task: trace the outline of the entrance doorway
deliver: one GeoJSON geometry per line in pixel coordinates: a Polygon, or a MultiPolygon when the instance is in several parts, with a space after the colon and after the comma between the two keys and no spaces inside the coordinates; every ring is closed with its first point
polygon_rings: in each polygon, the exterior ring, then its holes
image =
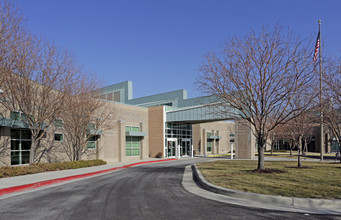
{"type": "Polygon", "coordinates": [[[168,158],[169,157],[174,157],[176,156],[176,152],[177,140],[176,138],[167,138],[166,142],[167,140],[165,151],[167,152],[165,152],[168,158]]]}
{"type": "Polygon", "coordinates": [[[181,139],[180,151],[180,155],[183,156],[191,156],[191,139],[187,138],[182,138],[184,139],[181,139]]]}

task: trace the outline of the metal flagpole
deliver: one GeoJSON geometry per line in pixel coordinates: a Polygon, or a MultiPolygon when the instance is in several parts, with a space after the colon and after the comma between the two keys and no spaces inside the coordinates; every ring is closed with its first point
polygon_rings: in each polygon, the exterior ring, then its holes
{"type": "Polygon", "coordinates": [[[323,117],[322,93],[322,58],[321,33],[321,20],[318,21],[319,25],[319,45],[319,58],[320,76],[320,136],[321,134],[320,143],[320,160],[323,161],[324,151],[324,141],[323,124],[323,117]]]}

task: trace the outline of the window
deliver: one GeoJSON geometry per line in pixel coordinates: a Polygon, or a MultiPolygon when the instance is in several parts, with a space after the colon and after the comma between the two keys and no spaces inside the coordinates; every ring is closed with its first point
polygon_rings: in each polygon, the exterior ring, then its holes
{"type": "Polygon", "coordinates": [[[87,144],[87,148],[90,149],[95,149],[96,147],[96,143],[97,137],[96,136],[92,136],[88,138],[87,144]]]}
{"type": "Polygon", "coordinates": [[[127,132],[131,132],[129,131],[134,132],[139,132],[140,130],[140,128],[139,127],[127,126],[126,125],[125,131],[127,132]]]}
{"type": "Polygon", "coordinates": [[[94,130],[96,127],[94,123],[89,123],[88,126],[88,130],[94,130]]]}
{"type": "Polygon", "coordinates": [[[188,138],[192,138],[192,126],[187,124],[179,124],[173,123],[175,124],[167,123],[165,125],[165,130],[166,138],[174,138],[181,139],[188,138]]]}
{"type": "Polygon", "coordinates": [[[26,120],[27,118],[26,114],[25,114],[21,112],[16,111],[12,111],[10,114],[10,118],[14,120],[26,120]]]}
{"type": "Polygon", "coordinates": [[[120,91],[116,91],[115,93],[114,91],[114,100],[112,101],[120,102],[120,91]]]}
{"type": "Polygon", "coordinates": [[[207,152],[213,151],[212,150],[212,141],[208,140],[207,143],[207,152]]]}
{"type": "Polygon", "coordinates": [[[64,127],[63,120],[59,119],[55,119],[54,122],[55,127],[64,127]]]}
{"type": "Polygon", "coordinates": [[[11,129],[11,165],[18,165],[25,164],[29,163],[29,159],[31,143],[31,133],[29,130],[19,129],[11,129]]]}
{"type": "MultiPolygon", "coordinates": [[[[28,118],[27,114],[21,112],[15,111],[11,111],[10,116],[11,119],[16,120],[20,120],[25,122],[29,121],[27,120],[28,118]]],[[[32,117],[29,118],[33,121],[34,121],[34,118],[32,117]]]]}
{"type": "Polygon", "coordinates": [[[130,136],[126,136],[126,156],[139,156],[140,154],[140,139],[142,138],[138,137],[130,136]]]}
{"type": "Polygon", "coordinates": [[[55,133],[54,136],[54,140],[57,142],[63,142],[63,134],[57,133],[55,133]]]}

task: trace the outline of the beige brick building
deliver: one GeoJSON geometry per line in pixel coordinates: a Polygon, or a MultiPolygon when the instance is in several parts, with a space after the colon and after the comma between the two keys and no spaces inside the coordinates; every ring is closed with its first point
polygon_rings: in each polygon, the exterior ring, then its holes
{"type": "MultiPolygon", "coordinates": [[[[225,154],[230,152],[232,146],[238,158],[254,158],[255,148],[255,141],[249,128],[236,121],[230,116],[222,117],[212,113],[208,106],[203,105],[213,102],[212,97],[201,97],[188,99],[186,90],[181,90],[134,99],[132,97],[132,83],[128,81],[103,88],[98,98],[106,102],[115,110],[105,123],[109,126],[97,133],[95,138],[88,140],[87,149],[80,159],[102,159],[108,162],[127,161],[137,161],[141,159],[158,156],[166,158],[175,157],[191,157],[195,155],[207,156],[213,154],[225,154]]],[[[23,122],[14,117],[21,112],[11,112],[4,109],[0,106],[1,113],[0,122],[0,165],[19,165],[28,163],[31,138],[29,131],[23,122]]],[[[63,119],[61,117],[49,128],[41,142],[43,147],[39,150],[43,152],[40,162],[53,162],[70,160],[64,148],[66,141],[64,137],[63,119]]]]}

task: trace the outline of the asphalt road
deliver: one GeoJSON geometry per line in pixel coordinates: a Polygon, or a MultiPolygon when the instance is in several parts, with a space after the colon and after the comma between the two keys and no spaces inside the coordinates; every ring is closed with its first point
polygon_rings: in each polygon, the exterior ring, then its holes
{"type": "Polygon", "coordinates": [[[183,174],[185,166],[192,163],[197,162],[203,159],[195,159],[183,160],[173,161],[175,162],[158,163],[134,167],[103,175],[72,182],[61,185],[22,194],[0,200],[0,219],[8,220],[17,219],[94,219],[341,219],[337,216],[307,215],[300,213],[279,212],[259,209],[255,209],[222,203],[206,199],[190,193],[183,188],[181,184],[183,174]]]}

